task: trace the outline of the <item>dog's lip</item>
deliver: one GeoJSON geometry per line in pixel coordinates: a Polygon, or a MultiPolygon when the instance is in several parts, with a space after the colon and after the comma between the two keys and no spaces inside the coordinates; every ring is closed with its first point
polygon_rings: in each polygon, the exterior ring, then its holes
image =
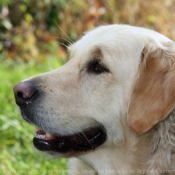
{"type": "Polygon", "coordinates": [[[95,127],[87,129],[79,133],[74,134],[70,135],[62,136],[64,135],[58,135],[49,134],[42,130],[43,129],[39,129],[35,132],[35,136],[33,140],[34,147],[41,151],[44,151],[49,152],[49,151],[61,153],[63,154],[80,153],[88,151],[93,150],[97,147],[101,145],[105,142],[106,138],[106,132],[103,126],[98,127],[100,126],[96,127],[95,127]]]}
{"type": "Polygon", "coordinates": [[[50,134],[51,133],[46,132],[39,128],[38,127],[35,133],[34,133],[36,138],[46,140],[50,140],[54,138],[54,135],[50,134]]]}

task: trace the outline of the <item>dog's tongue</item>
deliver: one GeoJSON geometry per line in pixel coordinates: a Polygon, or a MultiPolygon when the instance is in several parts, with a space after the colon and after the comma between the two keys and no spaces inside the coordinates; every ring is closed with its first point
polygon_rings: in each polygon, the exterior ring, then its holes
{"type": "Polygon", "coordinates": [[[61,153],[65,153],[73,151],[87,151],[95,148],[103,143],[106,139],[106,135],[103,129],[96,127],[83,132],[84,133],[73,134],[75,135],[63,136],[55,136],[47,133],[41,130],[39,130],[35,133],[36,137],[34,137],[33,142],[34,145],[38,150],[43,151],[52,151],[61,153]]]}

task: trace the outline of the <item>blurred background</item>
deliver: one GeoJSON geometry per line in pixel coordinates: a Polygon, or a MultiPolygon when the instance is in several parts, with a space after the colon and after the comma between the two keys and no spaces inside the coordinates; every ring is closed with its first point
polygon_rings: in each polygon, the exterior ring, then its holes
{"type": "Polygon", "coordinates": [[[19,111],[15,104],[12,89],[15,84],[21,80],[36,74],[51,70],[60,66],[66,62],[67,58],[67,46],[81,37],[85,31],[90,30],[97,26],[116,23],[133,25],[146,27],[157,31],[175,40],[175,0],[86,0],[0,0],[0,89],[0,174],[5,175],[18,174],[47,175],[57,174],[66,175],[67,163],[67,159],[51,159],[35,150],[32,145],[33,133],[35,129],[20,118],[19,111]]]}

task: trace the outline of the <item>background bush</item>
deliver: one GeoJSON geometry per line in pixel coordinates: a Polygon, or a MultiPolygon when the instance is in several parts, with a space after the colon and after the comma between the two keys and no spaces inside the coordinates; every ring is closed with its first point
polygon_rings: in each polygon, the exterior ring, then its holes
{"type": "MultiPolygon", "coordinates": [[[[142,1],[130,0],[37,0],[1,0],[0,5],[0,39],[1,41],[0,48],[1,53],[5,49],[8,53],[8,57],[14,59],[19,58],[25,61],[34,58],[42,61],[41,51],[47,53],[48,49],[46,45],[49,47],[50,42],[62,43],[67,45],[81,37],[83,32],[91,29],[99,25],[111,23],[125,23],[134,25],[147,27],[158,31],[172,38],[175,38],[175,19],[174,15],[175,9],[175,0],[146,0],[142,1]]],[[[63,53],[63,52],[58,46],[57,51],[63,53]]]]}
{"type": "Polygon", "coordinates": [[[82,36],[84,31],[90,30],[99,25],[117,23],[125,23],[133,25],[141,26],[156,30],[175,40],[175,0],[99,0],[0,0],[0,81],[0,131],[1,135],[0,148],[0,174],[10,175],[11,174],[34,174],[38,175],[53,174],[66,174],[66,159],[60,159],[54,160],[50,159],[33,149],[32,142],[34,128],[25,122],[20,117],[19,112],[15,104],[12,89],[13,85],[21,80],[36,74],[50,70],[59,67],[66,61],[67,57],[66,46],[77,40],[82,36]]]}

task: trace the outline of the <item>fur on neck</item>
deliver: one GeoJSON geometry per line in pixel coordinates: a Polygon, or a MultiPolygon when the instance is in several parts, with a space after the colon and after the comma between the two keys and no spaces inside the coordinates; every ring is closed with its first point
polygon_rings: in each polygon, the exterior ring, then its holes
{"type": "Polygon", "coordinates": [[[150,172],[152,171],[153,173],[151,174],[175,174],[175,107],[172,112],[162,121],[157,124],[153,129],[151,132],[153,132],[153,135],[150,141],[151,150],[152,150],[150,155],[149,156],[149,160],[147,163],[148,171],[150,172]]]}

